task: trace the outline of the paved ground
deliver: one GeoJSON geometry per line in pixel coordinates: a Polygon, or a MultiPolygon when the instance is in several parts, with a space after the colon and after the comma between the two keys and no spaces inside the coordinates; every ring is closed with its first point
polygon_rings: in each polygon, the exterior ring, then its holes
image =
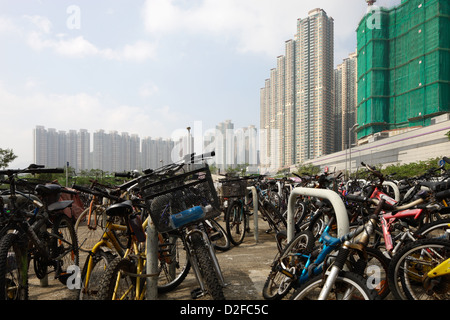
{"type": "MultiPolygon", "coordinates": [[[[277,252],[277,250],[273,233],[269,234],[265,232],[268,228],[267,223],[260,219],[259,222],[259,239],[257,244],[255,241],[253,232],[247,235],[244,241],[240,246],[232,247],[229,251],[216,253],[227,285],[223,291],[227,300],[262,300],[262,288],[269,272],[271,263],[277,252]]],[[[40,286],[40,281],[31,275],[29,294],[31,300],[77,300],[76,294],[62,285],[59,281],[53,279],[53,274],[49,274],[48,286],[44,287],[40,286]]],[[[158,298],[162,300],[190,300],[192,290],[198,287],[196,280],[191,270],[189,275],[178,288],[168,294],[160,295],[158,298]]],[[[80,257],[81,264],[86,260],[80,257]]],[[[250,230],[254,230],[252,221],[250,230]]]]}

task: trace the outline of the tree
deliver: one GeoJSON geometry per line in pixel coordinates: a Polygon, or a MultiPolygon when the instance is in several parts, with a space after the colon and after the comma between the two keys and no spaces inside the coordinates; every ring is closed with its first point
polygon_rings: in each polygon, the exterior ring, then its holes
{"type": "Polygon", "coordinates": [[[0,147],[0,168],[5,168],[9,165],[8,164],[15,160],[18,156],[17,156],[14,154],[12,149],[1,149],[0,147]]]}

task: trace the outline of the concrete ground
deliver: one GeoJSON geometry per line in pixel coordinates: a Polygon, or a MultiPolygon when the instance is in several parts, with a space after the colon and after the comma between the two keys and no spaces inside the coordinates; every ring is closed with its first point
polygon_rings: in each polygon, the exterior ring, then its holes
{"type": "MultiPolygon", "coordinates": [[[[274,233],[267,234],[268,224],[259,218],[259,238],[256,244],[253,232],[254,228],[252,220],[250,226],[251,232],[247,234],[242,244],[238,246],[232,246],[230,250],[223,252],[217,251],[217,256],[225,279],[226,285],[224,289],[224,295],[227,300],[263,300],[262,293],[262,289],[270,270],[270,266],[277,252],[274,233]]],[[[66,288],[57,280],[53,280],[53,273],[48,276],[48,285],[44,287],[40,286],[40,281],[31,274],[29,293],[30,300],[76,300],[77,296],[75,292],[66,288]]],[[[199,287],[191,269],[187,278],[173,292],[158,296],[158,299],[165,300],[191,300],[191,291],[199,287]]],[[[84,264],[85,258],[83,255],[80,259],[80,263],[84,264]]],[[[201,301],[210,297],[202,297],[201,301]]]]}

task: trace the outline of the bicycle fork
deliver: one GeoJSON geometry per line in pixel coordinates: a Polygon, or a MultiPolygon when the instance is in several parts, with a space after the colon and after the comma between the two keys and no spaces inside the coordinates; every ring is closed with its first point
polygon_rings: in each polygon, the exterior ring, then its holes
{"type": "Polygon", "coordinates": [[[348,257],[350,249],[349,246],[350,244],[347,240],[341,247],[338,252],[336,259],[332,266],[329,274],[328,275],[324,285],[320,293],[318,300],[326,300],[340,272],[343,268],[348,257]]]}

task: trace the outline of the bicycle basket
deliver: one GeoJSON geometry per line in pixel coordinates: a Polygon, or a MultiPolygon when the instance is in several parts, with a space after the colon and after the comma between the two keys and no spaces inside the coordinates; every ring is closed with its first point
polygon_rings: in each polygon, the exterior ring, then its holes
{"type": "Polygon", "coordinates": [[[222,185],[219,192],[220,196],[224,198],[241,197],[245,197],[245,196],[247,192],[247,187],[248,185],[247,180],[239,179],[231,179],[227,180],[221,180],[222,185]]]}
{"type": "Polygon", "coordinates": [[[149,211],[153,222],[159,232],[168,232],[176,229],[171,220],[170,216],[194,207],[211,205],[213,209],[207,212],[203,219],[212,219],[220,214],[218,197],[212,179],[208,165],[196,165],[195,170],[187,171],[187,165],[170,178],[164,177],[152,176],[140,182],[140,187],[141,193],[145,200],[146,206],[149,211]]]}

